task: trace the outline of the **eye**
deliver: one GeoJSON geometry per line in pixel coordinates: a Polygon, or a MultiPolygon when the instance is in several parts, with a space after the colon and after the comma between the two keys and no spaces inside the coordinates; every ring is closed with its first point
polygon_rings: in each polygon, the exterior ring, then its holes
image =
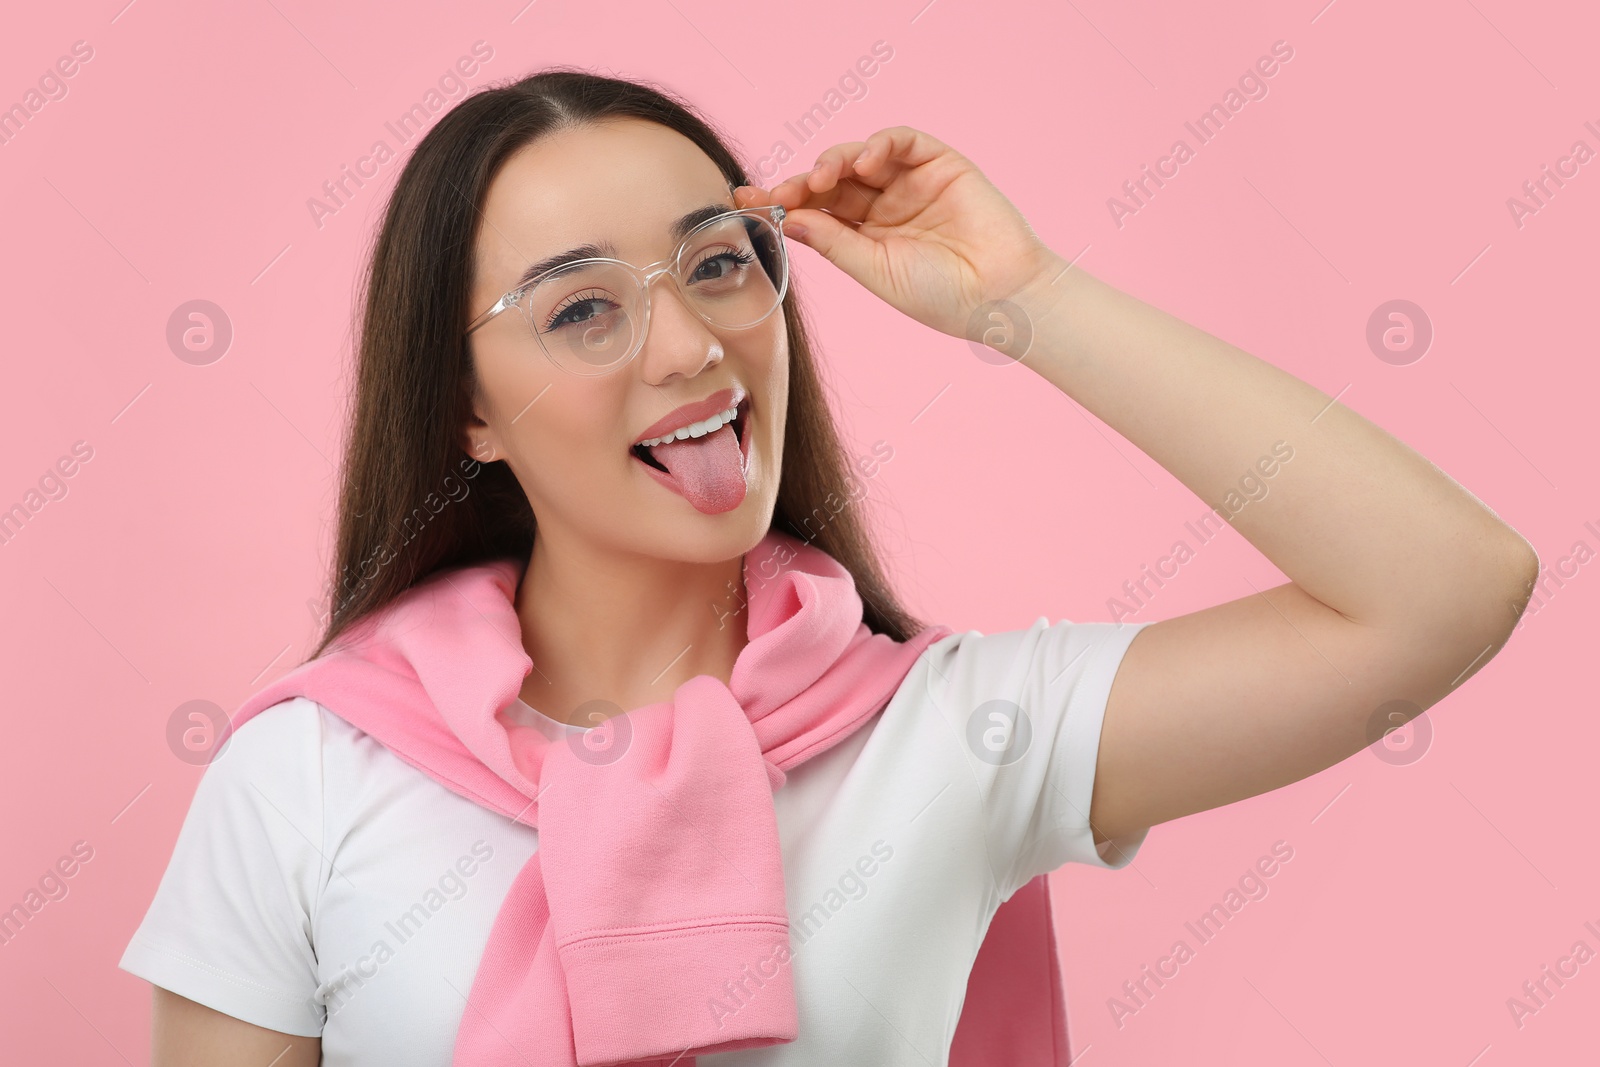
{"type": "Polygon", "coordinates": [[[617,305],[602,293],[576,293],[564,300],[551,314],[545,323],[543,328],[548,331],[571,325],[577,325],[598,317],[617,305]]]}
{"type": "Polygon", "coordinates": [[[754,253],[741,250],[726,250],[712,255],[699,263],[690,274],[690,282],[720,280],[737,271],[741,271],[755,261],[754,253]],[[709,274],[705,272],[708,267],[713,268],[709,274]]]}

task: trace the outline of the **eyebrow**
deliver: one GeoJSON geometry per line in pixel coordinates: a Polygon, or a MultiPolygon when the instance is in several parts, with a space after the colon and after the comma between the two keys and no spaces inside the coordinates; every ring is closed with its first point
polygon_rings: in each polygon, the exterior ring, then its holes
{"type": "MultiPolygon", "coordinates": [[[[517,280],[512,289],[521,289],[541,275],[576,261],[589,258],[617,258],[617,249],[609,242],[582,245],[544,258],[530,265],[517,280]]],[[[668,229],[674,243],[679,242],[694,228],[709,219],[738,208],[725,204],[708,204],[692,210],[672,222],[668,229]]]]}

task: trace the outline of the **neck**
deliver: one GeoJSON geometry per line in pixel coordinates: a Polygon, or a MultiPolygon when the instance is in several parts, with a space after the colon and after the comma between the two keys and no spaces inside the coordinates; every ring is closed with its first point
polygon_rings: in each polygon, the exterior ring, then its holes
{"type": "Polygon", "coordinates": [[[540,529],[515,599],[524,648],[534,663],[519,695],[524,702],[551,719],[586,727],[619,712],[670,699],[677,686],[697,675],[709,674],[728,684],[735,659],[748,641],[742,556],[707,564],[612,551],[540,529]]]}

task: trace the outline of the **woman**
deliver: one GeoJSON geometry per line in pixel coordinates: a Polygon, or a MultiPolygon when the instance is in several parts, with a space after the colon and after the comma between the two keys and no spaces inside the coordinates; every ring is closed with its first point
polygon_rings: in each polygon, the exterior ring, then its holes
{"type": "Polygon", "coordinates": [[[1058,1004],[1017,1005],[1017,953],[1055,954],[1047,920],[1021,906],[1063,862],[1125,867],[1151,826],[1297,782],[1372,743],[1382,708],[1427,709],[1487,662],[1509,636],[1538,564],[1529,545],[1468,492],[1399,441],[1302,382],[1067,265],[967,159],[925,133],[899,126],[825,150],[810,171],[763,190],[689,108],[650,87],[559,69],[470,96],[427,133],[398,180],[372,257],[340,510],[334,607],[318,654],[240,709],[226,757],[208,768],[156,900],[121,965],[155,983],[155,1064],[703,1062],[707,1065],[984,1062],[1005,1033],[1043,1024],[1043,1038],[1007,1062],[1064,1062],[1058,1004]],[[1155,624],[1063,623],[989,635],[921,624],[899,607],[852,504],[860,483],[831,423],[779,230],[917,321],[1019,359],[1132,441],[1223,514],[1291,580],[1265,592],[1155,624]],[[1240,509],[1236,486],[1272,474],[1271,498],[1240,509]],[[1006,1003],[1007,1026],[984,1030],[977,1004],[1006,1003]]]}

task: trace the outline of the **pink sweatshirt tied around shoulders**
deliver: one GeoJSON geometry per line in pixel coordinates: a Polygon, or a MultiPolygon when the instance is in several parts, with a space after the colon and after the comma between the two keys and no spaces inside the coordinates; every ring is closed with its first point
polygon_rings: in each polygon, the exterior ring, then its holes
{"type": "MultiPolygon", "coordinates": [[[[697,1055],[792,1042],[800,1035],[788,917],[773,795],[790,769],[852,735],[886,705],[925,648],[955,631],[932,625],[903,643],[868,630],[851,574],[826,552],[773,530],[744,559],[746,605],[726,606],[744,617],[748,637],[727,683],[702,673],[677,686],[670,700],[635,708],[583,731],[552,732],[519,723],[512,713],[532,663],[524,650],[514,603],[524,564],[505,560],[438,571],[347,630],[328,650],[255,693],[233,714],[230,729],[287,698],[306,696],[377,740],[400,758],[463,797],[538,830],[538,847],[514,880],[497,914],[465,1006],[452,1059],[455,1067],[592,1067],[609,1064],[691,1067],[697,1055]]],[[[1042,874],[999,907],[975,963],[948,1062],[955,1067],[1056,1067],[1070,1061],[1047,884],[1042,874]]]]}

